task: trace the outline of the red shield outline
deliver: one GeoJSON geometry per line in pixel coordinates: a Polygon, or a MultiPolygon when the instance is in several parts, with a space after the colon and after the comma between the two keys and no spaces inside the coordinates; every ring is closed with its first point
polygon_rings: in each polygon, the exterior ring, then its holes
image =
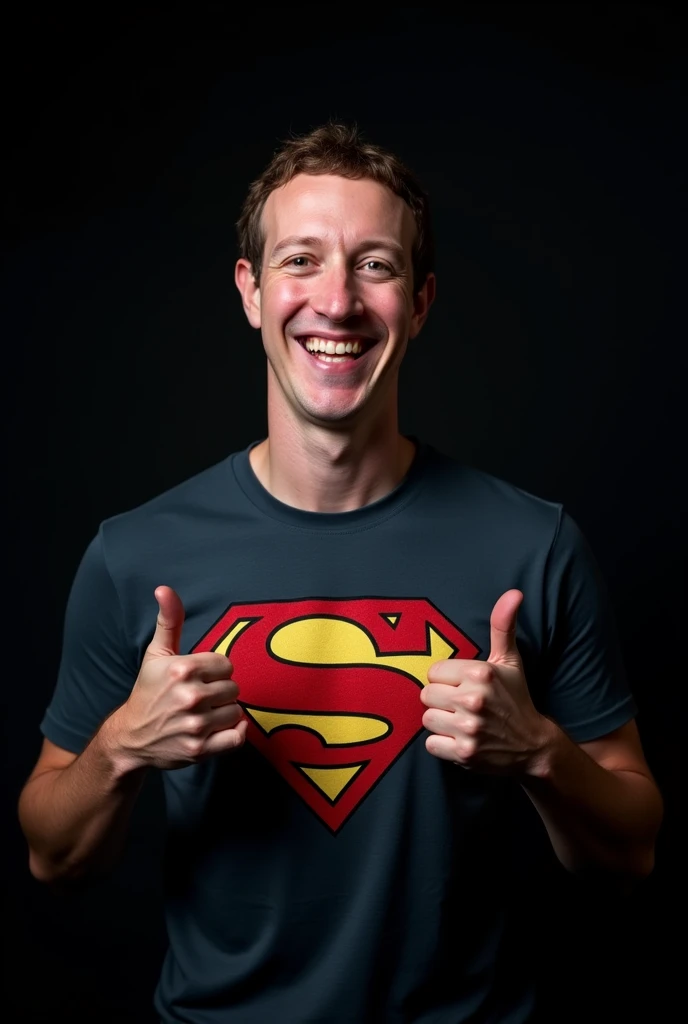
{"type": "Polygon", "coordinates": [[[481,649],[427,598],[318,598],[231,604],[191,651],[219,651],[229,656],[240,691],[239,700],[249,721],[247,739],[261,752],[331,832],[335,834],[421,731],[424,707],[418,698],[431,662],[446,658],[475,659],[481,649]]]}

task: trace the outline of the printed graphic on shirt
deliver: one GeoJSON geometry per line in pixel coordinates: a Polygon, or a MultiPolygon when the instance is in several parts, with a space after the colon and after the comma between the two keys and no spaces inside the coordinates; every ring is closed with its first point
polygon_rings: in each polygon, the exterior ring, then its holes
{"type": "Polygon", "coordinates": [[[192,651],[216,651],[230,658],[240,690],[239,700],[249,721],[248,738],[333,833],[337,831],[423,728],[419,692],[427,683],[427,671],[432,662],[450,658],[470,659],[480,654],[479,648],[429,601],[423,598],[405,599],[358,598],[354,599],[317,599],[231,605],[192,651]]]}

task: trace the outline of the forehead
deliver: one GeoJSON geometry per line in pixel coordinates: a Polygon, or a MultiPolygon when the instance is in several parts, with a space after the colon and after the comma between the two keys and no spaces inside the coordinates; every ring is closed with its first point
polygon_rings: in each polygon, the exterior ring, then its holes
{"type": "Polygon", "coordinates": [[[312,236],[343,243],[358,244],[368,238],[375,239],[386,238],[401,244],[410,253],[415,235],[415,223],[412,212],[403,199],[386,186],[368,178],[350,179],[334,175],[312,175],[300,174],[270,194],[265,204],[262,219],[267,253],[283,238],[294,234],[312,236]]]}

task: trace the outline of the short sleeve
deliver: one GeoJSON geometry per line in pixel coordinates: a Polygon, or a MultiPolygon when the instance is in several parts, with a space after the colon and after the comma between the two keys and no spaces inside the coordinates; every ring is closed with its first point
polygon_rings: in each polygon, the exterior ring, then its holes
{"type": "Polygon", "coordinates": [[[547,641],[545,656],[546,665],[543,712],[551,717],[578,743],[604,736],[633,718],[637,710],[628,682],[606,585],[589,545],[574,520],[562,509],[548,561],[545,591],[547,641]]]}
{"type": "Polygon", "coordinates": [[[110,713],[127,699],[138,673],[134,645],[128,642],[124,631],[121,608],[116,589],[105,562],[100,532],[86,549],[74,579],[66,608],[60,664],[55,690],[40,726],[43,735],[58,746],[75,753],[80,753],[110,713]]]}

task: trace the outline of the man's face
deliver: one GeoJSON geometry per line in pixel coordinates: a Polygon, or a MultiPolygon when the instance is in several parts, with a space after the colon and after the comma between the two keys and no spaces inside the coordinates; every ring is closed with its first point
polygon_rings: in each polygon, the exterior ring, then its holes
{"type": "Polygon", "coordinates": [[[236,276],[250,323],[261,330],[269,365],[269,401],[271,415],[331,426],[356,422],[364,413],[375,418],[385,406],[396,411],[396,379],[408,340],[418,334],[431,300],[435,281],[426,283],[418,296],[413,295],[412,250],[416,224],[405,202],[386,187],[369,179],[351,180],[334,175],[301,175],[269,195],[263,212],[264,260],[259,286],[253,282],[250,265],[239,259],[236,276]]]}

